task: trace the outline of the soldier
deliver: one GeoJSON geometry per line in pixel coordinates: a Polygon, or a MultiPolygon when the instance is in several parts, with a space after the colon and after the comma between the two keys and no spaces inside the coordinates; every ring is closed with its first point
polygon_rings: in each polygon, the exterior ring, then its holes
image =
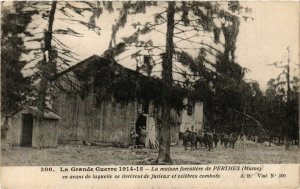
{"type": "Polygon", "coordinates": [[[134,126],[133,125],[130,131],[131,144],[133,149],[136,147],[136,141],[138,137],[138,134],[137,134],[134,126]]]}
{"type": "Polygon", "coordinates": [[[187,146],[189,142],[189,138],[191,131],[190,132],[189,128],[186,128],[186,130],[183,134],[183,144],[185,148],[185,150],[187,150],[187,146]]]}

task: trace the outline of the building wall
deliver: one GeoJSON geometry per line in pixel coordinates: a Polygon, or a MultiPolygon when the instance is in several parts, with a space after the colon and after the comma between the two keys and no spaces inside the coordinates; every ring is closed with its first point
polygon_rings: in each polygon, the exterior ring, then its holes
{"type": "MultiPolygon", "coordinates": [[[[188,115],[187,110],[183,110],[182,113],[182,122],[180,128],[180,132],[185,132],[188,127],[190,131],[191,129],[192,131],[192,126],[196,125],[195,124],[194,115],[192,114],[193,115],[188,115]]],[[[194,127],[193,129],[195,130],[194,127]]]]}
{"type": "MultiPolygon", "coordinates": [[[[179,135],[181,120],[182,119],[181,116],[182,116],[181,113],[183,112],[178,113],[176,110],[172,109],[170,111],[170,115],[171,123],[170,127],[171,143],[176,144],[180,143],[179,142],[179,135]]],[[[159,140],[159,127],[161,126],[161,122],[159,122],[156,118],[155,123],[155,134],[156,140],[159,140]]],[[[157,110],[159,115],[161,115],[161,110],[157,110]]]]}
{"type": "Polygon", "coordinates": [[[29,113],[29,112],[25,110],[22,110],[12,116],[10,120],[11,120],[10,123],[9,137],[9,141],[10,145],[15,146],[19,146],[21,144],[22,122],[22,114],[29,113]]]}
{"type": "Polygon", "coordinates": [[[201,129],[203,129],[203,103],[201,102],[196,102],[194,105],[193,110],[193,114],[189,116],[187,110],[183,110],[182,113],[182,120],[180,128],[180,132],[185,132],[187,128],[194,131],[201,129]]]}
{"type": "MultiPolygon", "coordinates": [[[[32,147],[56,147],[57,145],[57,120],[49,119],[38,118],[34,117],[33,120],[32,141],[32,147]]],[[[22,131],[22,114],[30,114],[30,112],[26,110],[21,110],[12,116],[10,120],[10,134],[9,141],[10,145],[14,146],[18,146],[21,145],[22,131]]]]}
{"type": "Polygon", "coordinates": [[[203,102],[196,102],[195,105],[194,112],[195,128],[195,129],[200,130],[198,129],[203,129],[203,114],[204,116],[203,111],[203,102]]]}
{"type": "Polygon", "coordinates": [[[57,145],[58,138],[57,137],[57,120],[48,119],[38,118],[34,118],[33,129],[32,143],[32,147],[56,147],[57,145]]]}
{"type": "MultiPolygon", "coordinates": [[[[140,108],[140,104],[133,102],[126,105],[122,105],[111,101],[102,103],[97,105],[93,91],[87,92],[83,98],[78,94],[76,93],[81,85],[80,81],[76,79],[75,74],[71,71],[57,79],[60,84],[60,86],[63,90],[58,89],[56,92],[53,105],[53,109],[62,117],[58,124],[58,140],[62,143],[73,141],[92,141],[107,142],[122,143],[126,144],[130,143],[130,127],[135,125],[138,115],[138,111],[140,108]]],[[[147,138],[153,140],[158,137],[157,127],[158,125],[154,115],[154,107],[150,103],[149,110],[148,126],[147,130],[149,134],[147,138]]],[[[181,118],[176,112],[172,110],[171,114],[173,125],[177,125],[172,131],[172,139],[176,144],[179,137],[179,121],[181,118]]],[[[90,82],[92,82],[94,78],[90,78],[90,82]]]]}
{"type": "MultiPolygon", "coordinates": [[[[138,116],[138,110],[139,104],[135,103],[129,103],[126,105],[122,105],[111,101],[103,103],[100,105],[94,104],[94,94],[91,93],[83,99],[80,96],[72,97],[62,91],[55,100],[54,107],[55,111],[63,118],[58,123],[58,139],[60,143],[67,143],[73,141],[93,141],[117,143],[130,144],[130,130],[133,125],[134,127],[138,116]]],[[[147,131],[148,133],[147,142],[149,139],[153,141],[158,138],[157,122],[154,117],[149,116],[147,120],[147,131]]],[[[174,111],[172,111],[172,129],[171,133],[172,143],[179,143],[179,124],[180,116],[174,111]]]]}
{"type": "Polygon", "coordinates": [[[108,142],[128,144],[130,141],[130,131],[132,123],[135,123],[138,114],[137,111],[137,107],[135,103],[129,103],[126,105],[122,105],[111,101],[109,102],[104,102],[98,105],[95,102],[95,97],[93,93],[88,94],[88,96],[82,98],[78,95],[71,97],[67,94],[62,92],[59,97],[55,99],[54,108],[56,111],[62,118],[58,123],[58,138],[59,142],[78,141],[93,141],[108,142]]]}

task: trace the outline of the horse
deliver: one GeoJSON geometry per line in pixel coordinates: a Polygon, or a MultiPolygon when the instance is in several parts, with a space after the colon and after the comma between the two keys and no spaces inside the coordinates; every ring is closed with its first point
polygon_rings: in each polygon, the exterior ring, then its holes
{"type": "Polygon", "coordinates": [[[197,134],[194,132],[185,131],[187,132],[183,133],[183,144],[185,148],[186,151],[187,149],[188,143],[190,143],[191,149],[191,150],[195,150],[197,148],[196,144],[197,146],[196,142],[197,144],[197,134]]]}
{"type": "Polygon", "coordinates": [[[238,138],[238,134],[236,133],[230,133],[229,135],[223,134],[222,133],[220,138],[221,140],[221,145],[225,144],[224,145],[225,149],[226,148],[228,147],[234,149],[235,145],[236,142],[238,138]]]}
{"type": "Polygon", "coordinates": [[[202,147],[204,144],[205,148],[208,148],[209,152],[213,146],[214,141],[214,137],[212,133],[208,132],[201,132],[197,134],[196,139],[196,150],[197,148],[197,142],[199,142],[202,147]]]}

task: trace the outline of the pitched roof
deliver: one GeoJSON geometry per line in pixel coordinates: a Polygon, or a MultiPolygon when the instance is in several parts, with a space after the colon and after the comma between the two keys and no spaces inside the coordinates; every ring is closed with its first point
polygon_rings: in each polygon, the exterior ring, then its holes
{"type": "Polygon", "coordinates": [[[62,118],[51,109],[49,108],[45,108],[43,113],[37,108],[39,107],[34,106],[30,106],[24,105],[26,106],[21,106],[17,111],[12,114],[13,115],[24,109],[28,111],[32,114],[37,117],[40,117],[48,119],[52,119],[57,120],[62,118]]]}
{"type": "Polygon", "coordinates": [[[76,69],[76,68],[85,67],[86,67],[87,64],[94,63],[95,61],[100,62],[109,62],[113,61],[103,57],[101,57],[97,55],[93,55],[88,58],[80,62],[61,72],[60,72],[53,77],[52,80],[54,80],[63,75],[64,75],[64,74],[76,69]]]}
{"type": "Polygon", "coordinates": [[[95,55],[93,55],[88,58],[65,70],[61,72],[60,72],[53,77],[52,80],[54,80],[67,73],[71,71],[82,70],[86,70],[86,68],[90,65],[94,65],[96,64],[100,66],[106,66],[110,64],[114,66],[119,69],[126,71],[126,72],[134,75],[138,75],[142,77],[152,78],[153,77],[146,76],[141,73],[131,69],[125,67],[118,63],[113,59],[111,59],[101,56],[95,55]]]}
{"type": "MultiPolygon", "coordinates": [[[[112,97],[118,102],[127,103],[131,101],[153,101],[157,105],[162,104],[161,94],[163,86],[163,83],[161,79],[145,75],[137,71],[129,69],[117,63],[114,59],[94,55],[59,73],[53,78],[53,81],[60,79],[70,81],[66,84],[73,84],[72,81],[68,80],[69,74],[69,72],[73,72],[76,78],[80,80],[80,86],[74,84],[74,88],[78,87],[79,94],[83,97],[93,90],[96,94],[97,102],[108,100],[112,97]]],[[[171,91],[172,95],[170,97],[173,106],[180,107],[182,106],[182,99],[186,92],[186,91],[179,86],[174,84],[171,91]]]]}

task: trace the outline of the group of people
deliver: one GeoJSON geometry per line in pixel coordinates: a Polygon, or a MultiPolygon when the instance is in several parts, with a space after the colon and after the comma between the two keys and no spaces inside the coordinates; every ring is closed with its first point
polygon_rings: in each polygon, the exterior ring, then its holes
{"type": "Polygon", "coordinates": [[[147,134],[146,127],[144,126],[139,127],[136,129],[133,125],[130,131],[131,145],[134,149],[136,146],[140,146],[145,147],[147,134]]]}
{"type": "Polygon", "coordinates": [[[204,146],[210,150],[212,146],[213,140],[213,136],[211,133],[201,129],[202,130],[190,131],[188,127],[185,132],[183,134],[183,144],[186,150],[189,143],[192,151],[193,150],[197,149],[197,144],[199,141],[200,145],[202,145],[206,145],[204,146]]]}
{"type": "Polygon", "coordinates": [[[211,132],[209,128],[200,129],[195,131],[190,131],[188,127],[185,132],[183,134],[183,144],[185,147],[186,150],[187,148],[188,142],[190,145],[192,150],[198,149],[197,148],[197,143],[199,143],[202,147],[203,145],[210,151],[213,147],[213,146],[217,147],[217,144],[220,139],[220,138],[219,134],[212,132],[211,132]]]}
{"type": "Polygon", "coordinates": [[[213,144],[216,148],[218,143],[220,140],[220,144],[227,148],[227,147],[234,148],[239,136],[238,133],[223,134],[225,133],[220,134],[213,132],[211,132],[209,128],[205,128],[197,131],[190,131],[188,127],[183,135],[183,144],[186,150],[186,148],[188,143],[190,143],[191,149],[197,149],[197,142],[200,142],[201,145],[204,144],[206,148],[210,150],[213,146],[213,144]]]}

